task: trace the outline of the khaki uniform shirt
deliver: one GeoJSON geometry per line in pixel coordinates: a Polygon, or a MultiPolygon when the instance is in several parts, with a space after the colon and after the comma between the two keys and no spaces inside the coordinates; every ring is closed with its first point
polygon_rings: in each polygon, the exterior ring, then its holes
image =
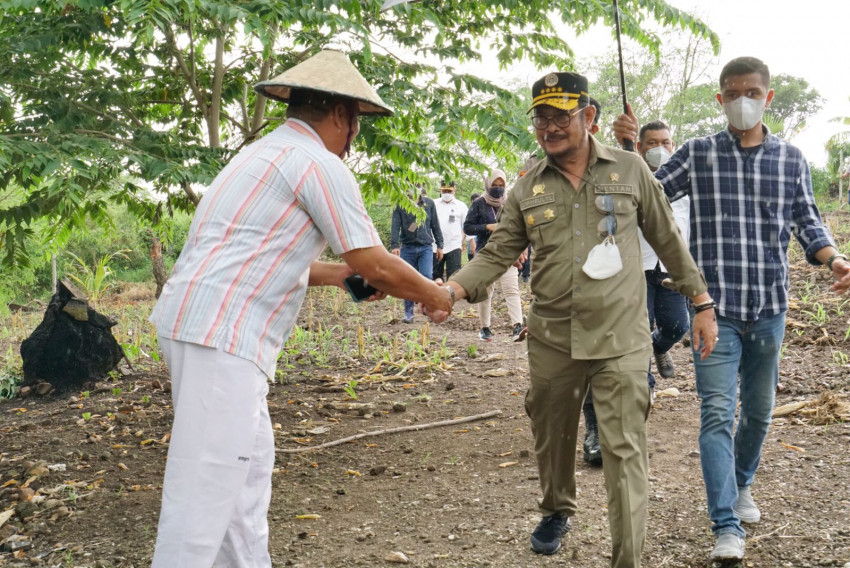
{"type": "Polygon", "coordinates": [[[638,154],[602,145],[591,138],[590,163],[577,190],[546,158],[526,173],[509,193],[496,229],[487,245],[471,262],[452,277],[467,291],[469,302],[476,303],[487,298],[487,286],[501,276],[529,244],[533,245],[534,257],[531,287],[534,297],[528,316],[529,331],[535,339],[551,344],[576,359],[602,359],[620,356],[647,347],[650,341],[646,303],[646,288],[638,237],[638,227],[666,267],[677,291],[690,298],[707,290],[705,280],[694,262],[674,220],[670,205],[660,185],[638,154]],[[613,198],[617,225],[615,236],[623,264],[621,272],[605,280],[593,280],[581,270],[591,249],[605,239],[598,226],[607,213],[597,205],[597,197],[609,193],[613,198]]]}

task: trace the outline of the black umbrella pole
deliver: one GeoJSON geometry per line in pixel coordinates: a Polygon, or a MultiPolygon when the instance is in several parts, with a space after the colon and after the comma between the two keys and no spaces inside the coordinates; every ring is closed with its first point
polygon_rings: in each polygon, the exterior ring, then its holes
{"type": "MultiPolygon", "coordinates": [[[[619,70],[621,93],[623,104],[623,112],[628,114],[628,108],[624,70],[621,40],[621,32],[619,16],[618,1],[613,0],[615,28],[618,48],[619,70]]],[[[625,139],[621,142],[623,147],[626,151],[634,151],[634,141],[625,139]]]]}

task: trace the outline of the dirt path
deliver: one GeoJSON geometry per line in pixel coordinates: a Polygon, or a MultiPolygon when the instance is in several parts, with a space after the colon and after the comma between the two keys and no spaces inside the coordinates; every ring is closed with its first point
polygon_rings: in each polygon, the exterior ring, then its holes
{"type": "MultiPolygon", "coordinates": [[[[522,407],[527,378],[525,344],[512,344],[501,301],[494,317],[496,339],[488,344],[477,339],[477,321],[469,312],[445,325],[429,327],[429,351],[410,356],[422,342],[424,317],[410,327],[398,322],[393,304],[350,309],[345,304],[316,297],[302,312],[301,324],[312,323],[314,331],[282,358],[279,382],[271,387],[269,402],[279,449],[316,444],[366,431],[433,422],[500,409],[498,417],[456,426],[368,438],[314,453],[278,454],[270,516],[273,565],[311,568],[394,565],[385,559],[395,551],[408,556],[410,566],[443,568],[567,566],[606,567],[609,560],[610,543],[601,470],[578,464],[579,510],[562,550],[554,557],[539,557],[529,551],[528,536],[537,521],[538,483],[529,424],[522,407]],[[355,377],[358,403],[376,405],[362,412],[333,409],[347,398],[342,388],[355,377]],[[378,367],[378,351],[357,357],[358,325],[363,325],[364,344],[406,364],[378,367]],[[470,358],[469,345],[479,352],[470,358]]],[[[0,511],[15,511],[0,527],[0,542],[17,533],[19,552],[0,552],[0,566],[147,567],[152,553],[171,412],[169,395],[155,386],[166,379],[161,365],[152,362],[138,372],[86,396],[0,401],[0,511]]],[[[797,414],[774,420],[753,492],[763,512],[763,522],[750,531],[745,567],[849,566],[850,558],[850,423],[816,424],[823,416],[797,414]]],[[[650,513],[644,563],[646,567],[703,567],[712,544],[698,455],[699,404],[694,389],[689,349],[675,347],[676,377],[659,383],[659,390],[675,387],[681,395],[659,398],[650,418],[649,435],[651,478],[650,513]]],[[[843,398],[850,392],[846,354],[848,321],[842,303],[825,294],[825,274],[795,265],[795,304],[790,311],[778,404],[817,398],[824,391],[843,398]],[[830,320],[820,318],[817,303],[830,320]]]]}

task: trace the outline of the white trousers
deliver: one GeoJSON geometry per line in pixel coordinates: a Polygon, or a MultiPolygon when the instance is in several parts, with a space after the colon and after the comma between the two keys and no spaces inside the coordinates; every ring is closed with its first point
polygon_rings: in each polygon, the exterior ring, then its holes
{"type": "MultiPolygon", "coordinates": [[[[512,266],[497,280],[499,284],[503,295],[505,299],[512,325],[521,324],[523,320],[521,303],[518,280],[518,271],[516,267],[512,266]]],[[[495,281],[488,289],[488,298],[477,304],[479,313],[480,327],[490,327],[491,319],[491,306],[492,298],[495,287],[495,281]]]]}
{"type": "Polygon", "coordinates": [[[268,387],[266,376],[252,362],[217,349],[160,337],[159,344],[171,373],[174,417],[164,481],[162,504],[152,568],[270,568],[267,514],[271,496],[271,474],[274,463],[274,440],[266,398],[268,387]]]}

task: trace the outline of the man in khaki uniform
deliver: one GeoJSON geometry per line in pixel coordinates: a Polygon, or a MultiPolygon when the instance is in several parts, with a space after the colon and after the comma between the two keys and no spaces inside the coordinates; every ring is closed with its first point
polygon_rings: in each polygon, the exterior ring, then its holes
{"type": "Polygon", "coordinates": [[[486,248],[448,282],[455,299],[467,298],[474,303],[486,298],[486,288],[532,244],[535,255],[531,287],[535,297],[528,314],[530,386],[524,403],[531,422],[543,498],[539,502],[543,518],[531,537],[532,550],[542,554],[555,554],[576,510],[575,451],[579,418],[584,397],[591,383],[599,423],[613,548],[611,567],[638,567],[644,543],[648,484],[645,426],[650,407],[646,371],[651,345],[647,322],[645,282],[637,236],[639,227],[670,271],[673,288],[692,299],[697,311],[693,333],[704,359],[713,348],[717,332],[712,301],[674,221],[668,200],[639,155],[599,144],[590,136],[595,110],[589,103],[587,79],[572,73],[550,73],[533,85],[532,122],[546,157],[527,172],[509,194],[496,229],[486,248]]]}

